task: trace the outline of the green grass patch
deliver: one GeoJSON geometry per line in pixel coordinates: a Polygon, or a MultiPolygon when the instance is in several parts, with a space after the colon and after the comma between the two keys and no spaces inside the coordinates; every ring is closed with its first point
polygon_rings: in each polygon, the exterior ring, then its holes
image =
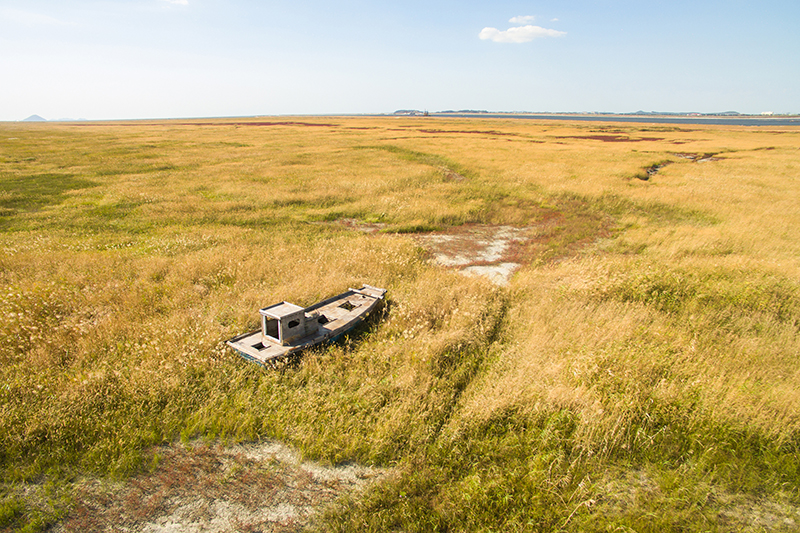
{"type": "Polygon", "coordinates": [[[626,198],[613,194],[605,194],[594,200],[584,199],[586,201],[591,201],[598,209],[611,215],[619,217],[627,215],[631,215],[644,218],[650,223],[657,225],[686,224],[698,226],[712,226],[720,223],[720,219],[712,214],[699,210],[652,201],[645,202],[626,198]]]}
{"type": "Polygon", "coordinates": [[[649,266],[616,278],[616,281],[598,289],[600,296],[627,302],[637,302],[652,306],[662,312],[680,315],[696,313],[706,316],[733,317],[751,317],[759,316],[797,325],[800,314],[800,284],[788,278],[742,270],[666,269],[653,265],[649,266]]]}
{"type": "Polygon", "coordinates": [[[413,223],[405,224],[391,225],[385,228],[381,229],[381,232],[386,233],[409,234],[433,232],[442,229],[442,226],[421,222],[413,223]]]}
{"type": "Polygon", "coordinates": [[[25,175],[18,175],[4,172],[0,177],[0,208],[13,212],[18,212],[39,209],[45,206],[60,203],[69,191],[84,189],[98,186],[96,182],[65,173],[44,173],[25,175]]]}
{"type": "Polygon", "coordinates": [[[51,526],[55,524],[65,516],[69,505],[69,499],[53,484],[29,487],[24,498],[13,494],[6,494],[0,497],[0,530],[22,533],[36,533],[47,530],[51,526]]]}
{"type": "Polygon", "coordinates": [[[413,150],[394,145],[371,145],[369,146],[360,146],[353,148],[357,150],[380,150],[393,154],[406,161],[429,166],[439,169],[446,169],[467,178],[476,178],[477,174],[464,166],[443,156],[413,150]]]}
{"type": "Polygon", "coordinates": [[[346,531],[357,529],[364,531],[607,531],[629,526],[638,531],[699,530],[724,531],[736,526],[720,512],[725,506],[717,499],[708,497],[710,486],[724,487],[725,494],[770,491],[798,484],[798,450],[796,442],[777,445],[749,432],[703,422],[685,424],[697,418],[673,406],[664,406],[661,417],[655,412],[630,426],[627,440],[611,452],[588,454],[579,427],[591,421],[582,421],[571,411],[544,412],[532,417],[510,410],[465,431],[443,436],[401,465],[402,475],[371,490],[360,500],[346,500],[325,515],[321,530],[346,531]],[[639,472],[638,476],[625,479],[614,478],[618,472],[639,472]]]}

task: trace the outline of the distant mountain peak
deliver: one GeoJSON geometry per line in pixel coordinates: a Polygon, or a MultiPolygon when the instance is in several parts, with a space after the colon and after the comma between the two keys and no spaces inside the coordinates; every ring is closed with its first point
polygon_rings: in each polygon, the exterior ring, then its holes
{"type": "Polygon", "coordinates": [[[35,114],[30,116],[23,120],[23,122],[42,122],[46,121],[46,119],[38,115],[35,114]]]}

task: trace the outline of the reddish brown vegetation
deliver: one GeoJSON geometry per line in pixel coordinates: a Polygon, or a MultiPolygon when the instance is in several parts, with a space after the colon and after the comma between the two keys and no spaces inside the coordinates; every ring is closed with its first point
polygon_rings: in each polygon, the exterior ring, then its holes
{"type": "Polygon", "coordinates": [[[555,138],[564,139],[579,139],[596,140],[604,142],[637,142],[648,141],[653,142],[666,140],[663,138],[649,137],[633,138],[622,135],[588,135],[586,136],[560,136],[555,138]]]}
{"type": "Polygon", "coordinates": [[[276,456],[258,457],[241,449],[237,451],[204,445],[189,449],[180,447],[161,450],[163,456],[153,473],[143,473],[124,484],[104,484],[100,482],[87,482],[76,491],[74,509],[59,527],[60,531],[75,532],[112,530],[118,531],[165,527],[200,528],[204,531],[264,531],[279,532],[300,531],[309,523],[313,509],[332,501],[356,483],[345,476],[318,475],[311,469],[276,456]]]}

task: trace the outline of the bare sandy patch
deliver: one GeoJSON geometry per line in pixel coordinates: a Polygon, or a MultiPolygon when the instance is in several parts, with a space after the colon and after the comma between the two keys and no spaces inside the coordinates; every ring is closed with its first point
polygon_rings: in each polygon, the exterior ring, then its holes
{"type": "Polygon", "coordinates": [[[389,471],[358,465],[326,466],[302,459],[294,449],[277,442],[269,441],[229,447],[199,445],[194,447],[174,446],[159,449],[157,466],[151,471],[123,482],[87,480],[78,485],[73,512],[53,531],[65,532],[94,531],[126,531],[148,533],[194,532],[217,533],[237,531],[284,532],[300,531],[311,523],[317,511],[343,495],[359,491],[369,484],[385,477],[389,471]]]}
{"type": "MultiPolygon", "coordinates": [[[[558,208],[514,204],[504,212],[501,205],[495,218],[518,220],[522,223],[490,224],[469,223],[428,232],[423,229],[418,233],[395,233],[411,239],[427,251],[433,263],[468,276],[482,276],[501,286],[508,284],[514,272],[522,266],[540,261],[557,261],[576,253],[600,239],[609,236],[613,221],[606,215],[592,211],[579,200],[564,200],[558,208]]],[[[372,223],[350,218],[345,218],[323,223],[371,234],[391,231],[391,226],[381,223],[372,223]]]]}
{"type": "Polygon", "coordinates": [[[414,239],[431,253],[433,261],[442,266],[456,269],[463,274],[471,276],[483,276],[500,285],[507,284],[511,276],[521,263],[511,260],[513,245],[531,240],[531,227],[520,228],[502,225],[468,225],[455,228],[449,231],[415,235],[414,239]]]}

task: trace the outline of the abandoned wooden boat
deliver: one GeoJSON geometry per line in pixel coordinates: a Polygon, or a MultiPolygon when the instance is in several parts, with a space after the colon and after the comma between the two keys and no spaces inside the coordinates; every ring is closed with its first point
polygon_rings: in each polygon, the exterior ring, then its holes
{"type": "Polygon", "coordinates": [[[227,345],[234,349],[246,359],[262,364],[270,364],[310,347],[325,342],[334,341],[364,321],[371,312],[379,307],[387,290],[365,285],[359,289],[350,289],[346,292],[305,308],[284,301],[259,310],[261,321],[261,329],[239,335],[227,341],[227,345]]]}

